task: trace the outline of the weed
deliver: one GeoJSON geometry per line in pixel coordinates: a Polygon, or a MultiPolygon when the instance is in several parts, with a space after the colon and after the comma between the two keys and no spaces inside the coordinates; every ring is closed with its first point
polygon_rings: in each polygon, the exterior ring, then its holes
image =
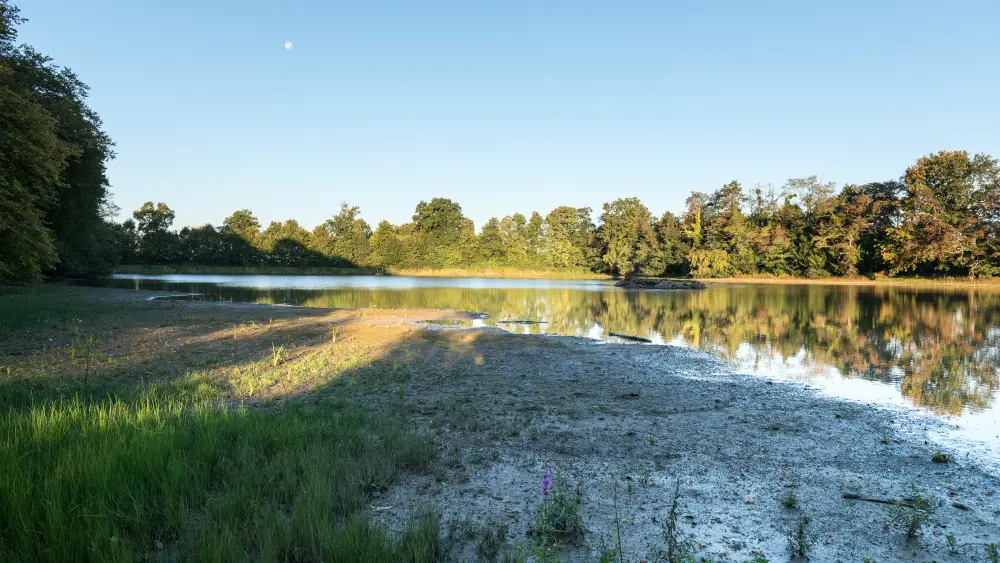
{"type": "Polygon", "coordinates": [[[793,509],[798,507],[799,501],[797,497],[793,491],[790,491],[781,497],[781,503],[784,507],[789,509],[793,509]]]}
{"type": "Polygon", "coordinates": [[[987,559],[990,563],[1000,563],[1000,545],[992,543],[985,546],[985,551],[987,559]]]}
{"type": "Polygon", "coordinates": [[[909,498],[886,507],[890,522],[905,528],[907,537],[913,537],[919,533],[923,525],[928,522],[934,511],[934,501],[933,497],[920,491],[916,486],[911,485],[909,498]]]}
{"type": "Polygon", "coordinates": [[[806,531],[809,521],[808,516],[802,515],[798,520],[796,530],[788,535],[788,545],[789,553],[792,558],[806,558],[808,553],[812,547],[812,543],[809,539],[806,531]]]}
{"type": "Polygon", "coordinates": [[[624,563],[624,559],[621,536],[621,520],[618,503],[617,486],[617,481],[613,481],[613,503],[615,516],[616,534],[616,539],[617,545],[615,549],[606,551],[604,555],[602,555],[602,561],[610,562],[615,560],[613,556],[616,556],[619,563],[624,563]],[[612,555],[612,558],[607,558],[608,554],[612,555]]]}
{"type": "Polygon", "coordinates": [[[476,535],[476,551],[478,560],[484,562],[494,562],[498,560],[504,552],[507,541],[508,529],[507,524],[493,523],[483,527],[476,535]]]}
{"type": "Polygon", "coordinates": [[[272,342],[272,367],[276,367],[284,362],[285,356],[285,352],[284,345],[276,347],[272,342]]]}
{"type": "Polygon", "coordinates": [[[936,452],[932,457],[932,463],[947,463],[951,461],[951,457],[947,454],[942,452],[936,452]]]}
{"type": "Polygon", "coordinates": [[[584,528],[580,513],[582,498],[582,480],[574,491],[566,480],[558,471],[554,476],[548,471],[542,478],[542,501],[539,506],[534,524],[529,525],[528,532],[542,542],[548,544],[572,543],[577,545],[583,540],[584,528]]]}
{"type": "Polygon", "coordinates": [[[693,561],[693,557],[689,554],[690,547],[686,541],[680,539],[680,532],[677,524],[679,511],[680,484],[679,479],[676,484],[671,506],[666,520],[663,526],[663,534],[666,545],[666,559],[667,563],[686,563],[689,561],[693,561]]]}

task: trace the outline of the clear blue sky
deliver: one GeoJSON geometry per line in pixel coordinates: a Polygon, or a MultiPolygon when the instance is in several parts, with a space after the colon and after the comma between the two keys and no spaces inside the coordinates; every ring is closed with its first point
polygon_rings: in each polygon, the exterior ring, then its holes
{"type": "Polygon", "coordinates": [[[408,221],[418,199],[455,198],[479,227],[488,217],[569,205],[594,207],[617,197],[639,196],[655,214],[680,209],[691,190],[710,191],[735,178],[746,186],[814,174],[840,185],[896,178],[919,156],[937,150],[963,149],[1000,156],[1000,1],[838,1],[594,2],[537,0],[484,2],[267,0],[19,0],[23,15],[29,18],[19,37],[77,72],[92,88],[90,101],[118,146],[110,171],[116,203],[128,214],[146,200],[165,201],[177,211],[177,226],[221,221],[235,209],[251,208],[264,223],[294,217],[310,229],[337,211],[341,199],[359,205],[372,226],[384,217],[397,224],[408,221]]]}

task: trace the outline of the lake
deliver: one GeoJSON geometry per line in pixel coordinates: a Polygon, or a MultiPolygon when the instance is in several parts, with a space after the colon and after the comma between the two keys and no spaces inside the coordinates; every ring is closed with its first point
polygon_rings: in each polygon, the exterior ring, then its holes
{"type": "Polygon", "coordinates": [[[117,275],[88,285],[200,294],[198,299],[337,308],[430,308],[480,312],[491,316],[475,324],[496,325],[514,332],[566,335],[606,340],[611,332],[637,336],[661,343],[701,349],[731,364],[735,371],[801,382],[834,395],[854,400],[918,408],[930,414],[948,417],[955,426],[952,438],[983,443],[988,456],[1000,457],[1000,290],[987,288],[788,284],[716,284],[703,291],[623,291],[610,281],[366,276],[299,276],[117,275]],[[541,324],[504,324],[508,320],[536,321],[541,324]]]}

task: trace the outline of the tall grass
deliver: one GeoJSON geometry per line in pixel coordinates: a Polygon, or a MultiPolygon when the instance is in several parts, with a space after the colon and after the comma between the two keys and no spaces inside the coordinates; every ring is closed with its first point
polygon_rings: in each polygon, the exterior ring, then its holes
{"type": "Polygon", "coordinates": [[[257,560],[368,561],[432,561],[439,555],[438,520],[431,514],[415,519],[405,533],[393,539],[363,518],[369,495],[390,486],[400,469],[425,470],[435,452],[428,442],[405,432],[398,424],[334,403],[315,408],[290,408],[281,412],[225,408],[217,403],[176,401],[149,389],[130,399],[111,398],[93,403],[78,399],[6,408],[0,420],[0,561],[131,561],[139,559],[207,561],[257,560]]]}

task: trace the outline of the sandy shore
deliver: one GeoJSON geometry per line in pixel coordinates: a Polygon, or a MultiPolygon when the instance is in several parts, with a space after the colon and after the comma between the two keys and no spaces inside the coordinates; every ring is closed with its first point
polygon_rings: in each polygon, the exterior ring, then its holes
{"type": "Polygon", "coordinates": [[[582,514],[588,532],[585,546],[564,550],[563,557],[573,561],[595,561],[606,549],[616,547],[620,531],[625,561],[658,560],[665,548],[662,529],[677,481],[680,485],[681,529],[698,556],[723,561],[745,561],[760,553],[773,562],[788,559],[788,537],[803,514],[808,516],[807,536],[815,544],[810,554],[814,561],[980,560],[988,543],[1000,541],[1000,479],[966,462],[932,463],[935,451],[922,436],[936,421],[824,397],[805,388],[732,373],[726,365],[701,352],[666,346],[598,344],[575,338],[506,336],[502,339],[532,344],[540,341],[554,346],[513,346],[500,356],[486,359],[474,378],[456,379],[447,384],[434,377],[412,381],[408,394],[423,407],[424,423],[438,433],[452,467],[434,476],[413,476],[391,490],[378,504],[395,507],[378,515],[390,523],[409,509],[430,505],[442,508],[446,525],[458,530],[487,525],[504,524],[513,543],[524,536],[540,498],[541,474],[557,470],[585,489],[582,514]],[[934,497],[936,512],[919,536],[908,540],[900,529],[887,525],[885,505],[843,499],[845,492],[882,500],[904,497],[910,484],[934,497]],[[462,406],[440,421],[439,408],[453,400],[462,406]],[[798,508],[786,508],[780,500],[791,491],[798,498],[798,508]],[[527,412],[531,415],[530,429],[515,430],[527,412]],[[486,421],[484,429],[468,423],[467,416],[486,421]]]}

